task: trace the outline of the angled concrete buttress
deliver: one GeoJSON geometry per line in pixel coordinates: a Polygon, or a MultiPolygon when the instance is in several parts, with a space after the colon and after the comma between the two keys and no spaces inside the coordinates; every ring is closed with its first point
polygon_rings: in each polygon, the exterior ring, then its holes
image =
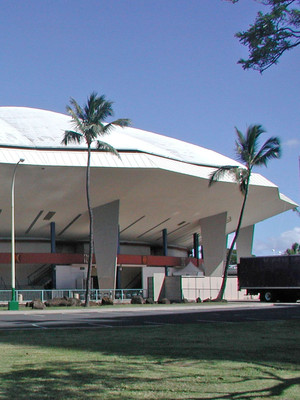
{"type": "Polygon", "coordinates": [[[225,255],[226,253],[226,243],[227,239],[226,234],[226,225],[227,213],[225,212],[216,215],[204,218],[200,220],[201,231],[203,251],[203,258],[204,264],[205,276],[222,276],[223,272],[225,255]]]}
{"type": "Polygon", "coordinates": [[[119,221],[119,199],[110,203],[97,207],[93,209],[94,217],[94,241],[97,270],[99,286],[99,289],[114,289],[116,284],[116,267],[118,243],[119,231],[118,227],[119,221]]]}
{"type": "Polygon", "coordinates": [[[252,253],[253,238],[254,232],[254,225],[251,225],[244,228],[240,229],[239,235],[236,243],[237,253],[237,262],[239,263],[241,257],[251,257],[252,253]]]}

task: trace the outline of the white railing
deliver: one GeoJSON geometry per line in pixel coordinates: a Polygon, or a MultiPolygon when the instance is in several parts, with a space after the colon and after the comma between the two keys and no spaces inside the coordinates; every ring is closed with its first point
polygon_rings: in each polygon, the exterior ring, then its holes
{"type": "MultiPolygon", "coordinates": [[[[73,298],[78,298],[83,301],[85,297],[85,289],[71,289],[33,290],[22,290],[18,289],[20,290],[16,290],[16,298],[19,299],[19,302],[27,302],[32,301],[38,299],[42,301],[51,300],[49,299],[66,297],[73,298]]],[[[146,297],[146,290],[142,289],[105,289],[107,290],[99,289],[91,289],[90,294],[90,299],[93,301],[100,301],[104,297],[108,297],[117,300],[123,300],[130,299],[134,296],[140,295],[138,296],[146,297]]],[[[11,300],[11,290],[0,290],[0,302],[6,302],[11,300]]]]}

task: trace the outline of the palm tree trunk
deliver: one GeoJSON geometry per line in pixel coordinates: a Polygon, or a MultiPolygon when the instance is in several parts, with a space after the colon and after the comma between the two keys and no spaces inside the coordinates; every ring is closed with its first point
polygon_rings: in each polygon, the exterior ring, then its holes
{"type": "Polygon", "coordinates": [[[221,287],[217,296],[214,300],[215,301],[221,301],[223,298],[225,292],[227,280],[229,266],[232,253],[238,237],[243,217],[246,203],[248,194],[248,190],[249,186],[251,171],[250,171],[247,179],[244,196],[243,203],[241,209],[238,223],[233,240],[227,255],[224,270],[223,278],[221,287]]]}
{"type": "Polygon", "coordinates": [[[85,302],[85,307],[89,307],[90,297],[90,285],[92,268],[93,252],[93,240],[94,242],[93,233],[93,211],[90,204],[90,167],[91,151],[91,147],[89,143],[88,145],[88,156],[86,172],[86,192],[87,204],[89,216],[89,246],[88,263],[88,267],[86,283],[85,302]]]}

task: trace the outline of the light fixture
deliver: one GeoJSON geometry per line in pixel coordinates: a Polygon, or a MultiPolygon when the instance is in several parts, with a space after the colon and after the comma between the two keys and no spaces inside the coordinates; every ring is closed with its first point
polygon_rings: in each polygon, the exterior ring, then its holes
{"type": "Polygon", "coordinates": [[[22,158],[21,157],[15,166],[13,173],[11,187],[11,272],[12,280],[11,284],[12,288],[12,293],[11,300],[8,304],[8,309],[11,310],[18,310],[19,308],[19,304],[17,298],[16,300],[15,280],[16,282],[15,275],[15,232],[14,209],[14,197],[15,179],[17,168],[19,164],[25,161],[26,160],[22,158]]]}

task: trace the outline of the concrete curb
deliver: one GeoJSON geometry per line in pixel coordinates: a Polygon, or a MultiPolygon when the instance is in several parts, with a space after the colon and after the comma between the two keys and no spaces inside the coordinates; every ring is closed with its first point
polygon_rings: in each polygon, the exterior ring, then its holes
{"type": "MultiPolygon", "coordinates": [[[[201,311],[218,310],[222,311],[227,310],[232,310],[238,308],[256,309],[257,308],[269,308],[275,306],[280,306],[280,304],[249,301],[250,302],[232,302],[224,303],[223,305],[219,304],[214,305],[192,304],[177,305],[175,304],[168,305],[150,306],[147,305],[143,306],[132,306],[130,307],[126,306],[122,307],[116,306],[103,306],[87,308],[78,308],[74,309],[61,307],[57,310],[49,309],[40,310],[22,309],[18,311],[0,311],[0,315],[18,315],[23,314],[27,315],[42,314],[55,314],[84,313],[109,313],[116,312],[120,313],[125,312],[129,312],[144,313],[156,311],[180,311],[184,312],[195,311],[201,311]]],[[[297,306],[295,302],[290,304],[297,306]]],[[[288,303],[281,303],[285,305],[288,303]]],[[[298,306],[300,306],[299,302],[298,306]]]]}

